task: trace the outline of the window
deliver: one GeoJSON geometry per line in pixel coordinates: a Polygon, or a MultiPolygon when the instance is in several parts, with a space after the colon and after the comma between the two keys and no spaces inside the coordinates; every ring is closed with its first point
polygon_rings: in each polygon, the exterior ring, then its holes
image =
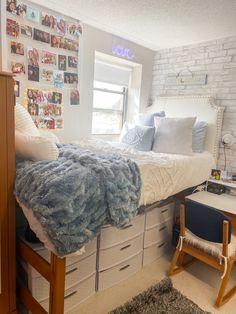
{"type": "Polygon", "coordinates": [[[107,83],[96,81],[94,81],[93,104],[92,130],[92,134],[98,134],[102,135],[109,134],[115,135],[116,134],[120,134],[123,122],[125,118],[126,109],[127,93],[127,88],[123,86],[107,83]]]}

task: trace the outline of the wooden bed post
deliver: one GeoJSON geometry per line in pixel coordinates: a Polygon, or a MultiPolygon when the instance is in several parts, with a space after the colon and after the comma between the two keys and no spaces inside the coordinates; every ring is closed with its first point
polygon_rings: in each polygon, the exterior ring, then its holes
{"type": "Polygon", "coordinates": [[[50,297],[49,314],[63,314],[64,312],[64,302],[65,280],[65,272],[66,258],[60,258],[55,255],[55,254],[51,253],[51,273],[52,275],[50,283],[50,297]]]}

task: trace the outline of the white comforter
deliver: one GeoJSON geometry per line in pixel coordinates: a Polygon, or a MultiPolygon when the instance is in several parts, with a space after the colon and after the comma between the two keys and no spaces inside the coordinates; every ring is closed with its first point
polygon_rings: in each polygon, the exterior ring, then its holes
{"type": "MultiPolygon", "coordinates": [[[[147,205],[167,198],[187,188],[200,184],[204,181],[209,178],[210,171],[215,165],[214,160],[211,154],[207,152],[195,154],[188,156],[168,154],[162,154],[151,152],[141,152],[128,148],[124,145],[119,143],[101,141],[93,140],[76,142],[83,146],[96,151],[103,151],[111,153],[118,153],[128,158],[135,160],[139,166],[141,174],[142,184],[140,203],[140,205],[147,205]]],[[[43,242],[46,248],[55,253],[57,253],[52,243],[44,233],[41,225],[34,215],[32,209],[26,207],[22,204],[20,204],[32,230],[36,233],[37,237],[43,242]]],[[[85,251],[81,249],[77,254],[81,254],[85,251]]]]}
{"type": "Polygon", "coordinates": [[[214,157],[209,152],[195,153],[191,156],[168,154],[156,153],[151,151],[147,152],[142,152],[129,148],[124,144],[113,142],[108,142],[97,140],[78,141],[77,143],[83,146],[96,151],[102,151],[111,153],[118,153],[125,157],[132,159],[137,163],[140,169],[142,182],[142,188],[141,192],[140,205],[147,205],[167,198],[187,188],[200,184],[209,178],[211,169],[215,167],[214,157]]]}

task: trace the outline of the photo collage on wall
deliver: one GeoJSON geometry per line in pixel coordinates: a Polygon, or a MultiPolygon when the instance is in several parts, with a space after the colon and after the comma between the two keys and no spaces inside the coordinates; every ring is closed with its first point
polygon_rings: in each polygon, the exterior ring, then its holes
{"type": "Polygon", "coordinates": [[[58,92],[47,91],[38,89],[27,89],[27,108],[29,112],[32,117],[35,124],[38,128],[47,129],[60,129],[63,127],[62,110],[62,93],[58,92]]]}
{"type": "MultiPolygon", "coordinates": [[[[20,86],[24,88],[24,95],[28,96],[23,98],[30,114],[39,128],[62,128],[63,124],[63,106],[61,101],[60,105],[60,109],[56,109],[57,104],[53,102],[38,102],[39,96],[44,90],[48,90],[48,95],[61,94],[60,98],[64,105],[80,105],[80,96],[78,88],[79,79],[78,72],[79,39],[82,34],[82,27],[80,21],[72,21],[56,13],[49,12],[45,9],[41,10],[35,5],[16,0],[6,0],[7,19],[6,20],[6,32],[9,44],[9,67],[16,77],[15,96],[20,98],[20,86]],[[29,104],[28,91],[35,91],[37,101],[29,104]],[[64,97],[64,92],[69,97],[64,97]],[[49,122],[51,117],[54,122],[49,122]]],[[[44,101],[49,98],[45,97],[44,101]]]]}

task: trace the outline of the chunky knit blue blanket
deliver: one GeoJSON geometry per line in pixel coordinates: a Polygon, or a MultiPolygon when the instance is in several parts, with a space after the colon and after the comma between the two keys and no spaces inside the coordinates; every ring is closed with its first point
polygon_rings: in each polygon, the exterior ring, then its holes
{"type": "Polygon", "coordinates": [[[54,161],[41,161],[37,162],[22,160],[17,160],[15,190],[16,195],[19,201],[27,207],[32,209],[36,218],[38,219],[42,226],[44,231],[54,245],[59,256],[64,256],[76,251],[97,235],[104,224],[109,224],[121,228],[125,225],[137,214],[141,188],[141,181],[139,169],[136,163],[131,160],[112,154],[96,153],[87,150],[77,145],[71,145],[59,145],[60,154],[58,160],[54,161]]]}

